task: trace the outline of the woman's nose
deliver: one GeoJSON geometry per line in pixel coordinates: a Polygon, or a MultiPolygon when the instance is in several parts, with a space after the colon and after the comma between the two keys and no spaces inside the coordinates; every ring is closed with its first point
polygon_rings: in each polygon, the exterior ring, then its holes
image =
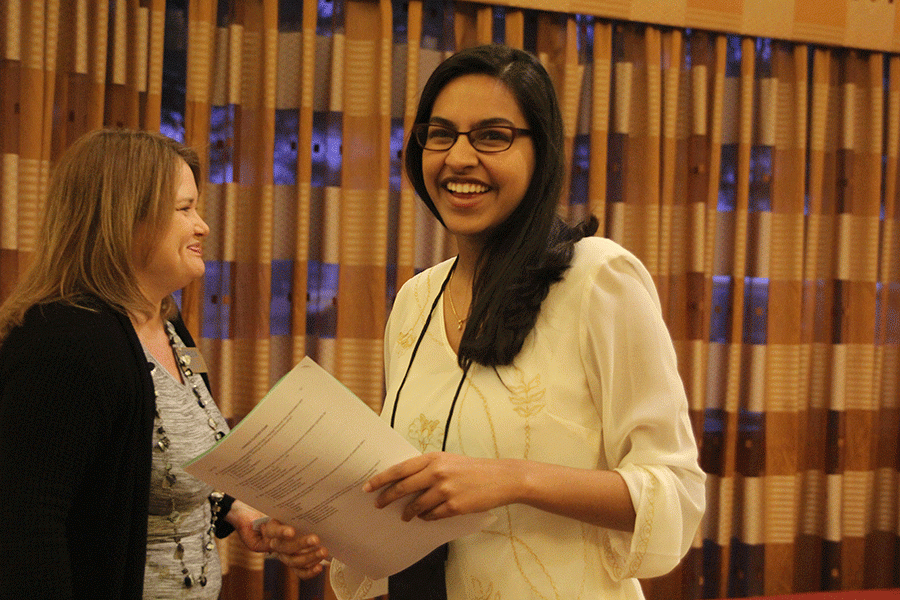
{"type": "Polygon", "coordinates": [[[208,225],[198,213],[196,217],[195,227],[195,231],[199,236],[204,237],[208,235],[210,231],[210,229],[208,225]]]}
{"type": "Polygon", "coordinates": [[[462,134],[457,137],[456,141],[448,151],[445,161],[448,165],[458,167],[471,166],[478,163],[479,159],[479,153],[472,145],[467,135],[462,134]]]}

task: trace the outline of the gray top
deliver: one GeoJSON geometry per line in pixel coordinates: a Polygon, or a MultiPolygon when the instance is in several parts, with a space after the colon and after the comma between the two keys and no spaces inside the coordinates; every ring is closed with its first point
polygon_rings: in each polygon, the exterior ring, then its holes
{"type": "MultiPolygon", "coordinates": [[[[152,375],[156,393],[157,415],[154,426],[153,449],[148,525],[147,552],[144,586],[144,599],[178,598],[205,599],[218,599],[221,583],[221,571],[217,549],[210,533],[211,510],[208,498],[214,488],[188,474],[180,466],[214,446],[216,431],[229,432],[228,426],[212,399],[200,375],[196,373],[185,377],[185,384],[177,380],[145,349],[146,358],[153,366],[152,375]],[[169,440],[168,448],[164,451],[157,445],[161,439],[160,426],[169,440]],[[191,588],[185,587],[183,571],[186,567],[194,582],[191,588]],[[183,561],[177,557],[176,530],[183,547],[183,561]],[[175,482],[170,485],[166,480],[166,464],[170,465],[175,482]],[[198,403],[193,388],[197,389],[205,408],[198,403]],[[208,584],[201,586],[199,580],[204,571],[208,584]],[[211,418],[215,424],[215,431],[208,423],[211,418]],[[211,542],[211,550],[204,548],[211,542]]],[[[176,348],[185,346],[171,326],[167,324],[176,348]]]]}

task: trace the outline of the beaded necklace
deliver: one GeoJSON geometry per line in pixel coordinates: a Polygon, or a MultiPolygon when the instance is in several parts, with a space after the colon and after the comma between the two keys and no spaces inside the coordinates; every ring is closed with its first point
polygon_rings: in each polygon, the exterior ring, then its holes
{"type": "MultiPolygon", "coordinates": [[[[164,463],[165,475],[162,482],[162,487],[169,492],[170,512],[166,519],[172,524],[175,546],[174,558],[180,562],[184,588],[191,588],[197,581],[202,587],[208,584],[207,571],[210,554],[216,548],[213,539],[215,532],[215,525],[224,495],[219,492],[214,492],[210,495],[211,513],[211,522],[204,535],[203,546],[203,562],[199,576],[195,579],[184,561],[184,547],[181,540],[185,536],[179,532],[177,523],[181,515],[175,508],[175,502],[172,488],[177,480],[168,451],[170,444],[158,407],[155,413],[155,427],[159,438],[155,448],[162,453],[164,463]]],[[[194,396],[199,406],[207,413],[207,424],[212,431],[215,441],[222,439],[226,434],[220,430],[196,383],[192,380],[191,357],[176,344],[174,327],[170,322],[166,322],[166,331],[171,348],[176,358],[176,363],[184,381],[190,385],[194,396]]]]}

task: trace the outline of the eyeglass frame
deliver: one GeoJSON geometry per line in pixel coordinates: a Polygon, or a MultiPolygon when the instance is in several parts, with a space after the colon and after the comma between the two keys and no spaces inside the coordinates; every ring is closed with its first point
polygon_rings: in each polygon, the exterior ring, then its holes
{"type": "Polygon", "coordinates": [[[417,143],[422,149],[437,152],[446,152],[453,148],[461,135],[465,135],[469,142],[470,146],[478,152],[486,154],[493,154],[508,151],[519,136],[527,136],[531,134],[531,129],[518,128],[511,125],[499,124],[484,125],[465,131],[459,131],[450,126],[439,123],[416,123],[411,128],[411,132],[417,143]],[[471,133],[486,129],[504,129],[512,132],[510,143],[508,147],[498,150],[482,150],[476,147],[472,139],[471,133]],[[447,148],[435,149],[426,147],[421,138],[419,132],[427,136],[427,132],[429,127],[436,127],[451,132],[455,133],[453,141],[447,148]]]}

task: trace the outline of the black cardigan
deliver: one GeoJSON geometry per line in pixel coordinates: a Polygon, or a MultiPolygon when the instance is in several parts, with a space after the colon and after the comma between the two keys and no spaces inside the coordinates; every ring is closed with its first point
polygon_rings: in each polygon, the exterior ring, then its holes
{"type": "MultiPolygon", "coordinates": [[[[143,589],[155,400],[151,374],[141,345],[128,317],[97,301],[94,311],[54,303],[30,309],[22,325],[12,330],[0,348],[0,599],[56,598],[141,599],[143,589]]],[[[187,346],[194,342],[179,319],[175,326],[187,346]]],[[[229,534],[231,527],[217,527],[219,537],[229,534]]]]}

